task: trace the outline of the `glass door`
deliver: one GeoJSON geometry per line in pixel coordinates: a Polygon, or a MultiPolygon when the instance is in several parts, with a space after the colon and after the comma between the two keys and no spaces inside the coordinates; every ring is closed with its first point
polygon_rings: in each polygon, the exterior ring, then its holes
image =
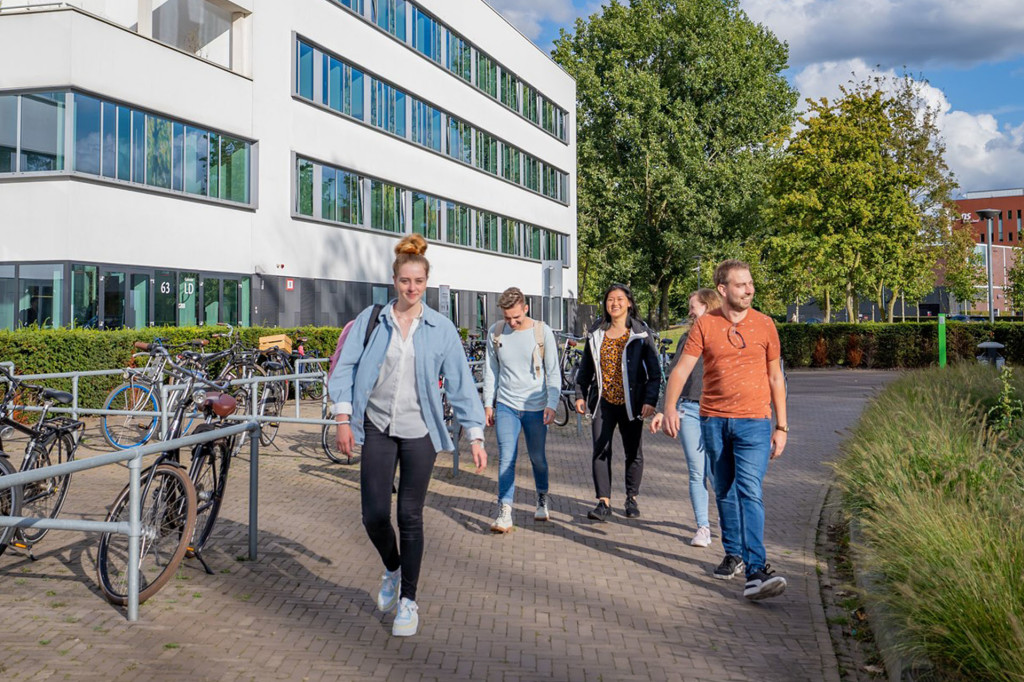
{"type": "Polygon", "coordinates": [[[125,326],[126,299],[126,287],[127,277],[125,272],[106,271],[101,278],[101,297],[100,326],[105,329],[117,329],[125,326]]]}
{"type": "Polygon", "coordinates": [[[131,273],[130,278],[130,285],[128,306],[127,325],[135,329],[140,329],[149,325],[150,317],[150,277],[144,273],[131,273]]]}
{"type": "Polygon", "coordinates": [[[177,322],[178,301],[177,296],[177,280],[176,273],[172,271],[158,270],[155,272],[153,296],[154,301],[153,310],[153,321],[156,326],[175,326],[177,322]]]}
{"type": "Polygon", "coordinates": [[[178,326],[198,326],[198,273],[180,273],[178,289],[178,326]]]}

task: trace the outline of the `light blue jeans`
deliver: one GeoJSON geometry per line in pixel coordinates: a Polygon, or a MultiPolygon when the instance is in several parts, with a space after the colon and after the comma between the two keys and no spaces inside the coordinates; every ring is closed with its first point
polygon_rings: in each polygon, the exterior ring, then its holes
{"type": "Polygon", "coordinates": [[[686,458],[689,476],[689,494],[697,526],[702,527],[710,526],[708,513],[709,495],[705,483],[705,479],[711,480],[709,462],[706,456],[701,429],[698,401],[680,400],[677,409],[680,416],[680,428],[678,437],[686,458]]]}
{"type": "Polygon", "coordinates": [[[762,486],[770,458],[772,430],[770,419],[744,418],[700,417],[701,429],[711,468],[724,550],[743,559],[747,576],[765,567],[766,553],[763,541],[765,516],[762,494],[762,486]]]}
{"type": "Polygon", "coordinates": [[[526,445],[532,466],[537,493],[546,494],[548,490],[548,468],[545,451],[547,427],[543,422],[543,411],[528,411],[516,410],[500,402],[495,407],[495,427],[499,453],[499,504],[513,504],[515,488],[515,471],[520,431],[525,435],[526,445]]]}

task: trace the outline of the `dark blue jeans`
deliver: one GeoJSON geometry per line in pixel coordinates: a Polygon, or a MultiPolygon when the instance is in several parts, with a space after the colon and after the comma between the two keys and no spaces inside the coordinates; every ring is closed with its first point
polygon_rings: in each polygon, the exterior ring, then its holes
{"type": "Polygon", "coordinates": [[[710,462],[724,550],[729,554],[740,556],[745,563],[747,575],[765,567],[766,553],[763,540],[765,515],[762,493],[762,485],[770,457],[772,429],[770,419],[707,417],[701,416],[701,426],[705,448],[710,462]]]}
{"type": "Polygon", "coordinates": [[[499,504],[513,504],[515,485],[515,470],[520,432],[524,432],[528,454],[531,461],[537,493],[548,493],[548,467],[545,450],[547,427],[543,422],[543,411],[528,411],[516,410],[500,401],[495,408],[495,427],[499,451],[499,504]]]}

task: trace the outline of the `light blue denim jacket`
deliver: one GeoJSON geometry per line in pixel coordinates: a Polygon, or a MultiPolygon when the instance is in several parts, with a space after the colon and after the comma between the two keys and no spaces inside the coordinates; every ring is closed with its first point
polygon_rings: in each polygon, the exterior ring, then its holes
{"type": "MultiPolygon", "coordinates": [[[[413,333],[417,398],[435,450],[452,450],[454,445],[445,426],[438,382],[439,375],[444,374],[446,391],[456,419],[465,427],[470,440],[483,438],[484,411],[458,332],[451,321],[423,303],[423,319],[413,333]]],[[[329,383],[329,393],[336,414],[350,414],[352,431],[356,442],[362,444],[364,440],[364,417],[369,396],[377,381],[394,328],[386,305],[381,309],[378,323],[364,349],[362,344],[372,311],[372,305],[359,314],[349,332],[329,383]]]]}

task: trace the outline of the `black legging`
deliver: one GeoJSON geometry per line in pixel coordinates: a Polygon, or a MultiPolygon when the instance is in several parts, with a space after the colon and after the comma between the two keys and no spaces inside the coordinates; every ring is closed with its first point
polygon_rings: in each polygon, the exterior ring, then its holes
{"type": "Polygon", "coordinates": [[[360,478],[363,523],[372,542],[379,553],[387,570],[392,571],[402,568],[401,597],[415,600],[424,546],[423,521],[422,511],[436,455],[429,435],[414,439],[395,438],[379,431],[368,418],[364,423],[365,434],[360,463],[360,478]],[[396,542],[395,532],[391,522],[391,497],[397,464],[401,470],[397,499],[397,515],[400,543],[396,542]]]}
{"type": "Polygon", "coordinates": [[[641,419],[630,420],[627,415],[625,405],[613,405],[602,398],[595,412],[592,427],[593,441],[593,476],[597,498],[610,498],[611,484],[611,470],[612,438],[615,427],[619,426],[625,457],[625,487],[627,498],[638,495],[643,473],[642,434],[645,422],[641,419]]]}

